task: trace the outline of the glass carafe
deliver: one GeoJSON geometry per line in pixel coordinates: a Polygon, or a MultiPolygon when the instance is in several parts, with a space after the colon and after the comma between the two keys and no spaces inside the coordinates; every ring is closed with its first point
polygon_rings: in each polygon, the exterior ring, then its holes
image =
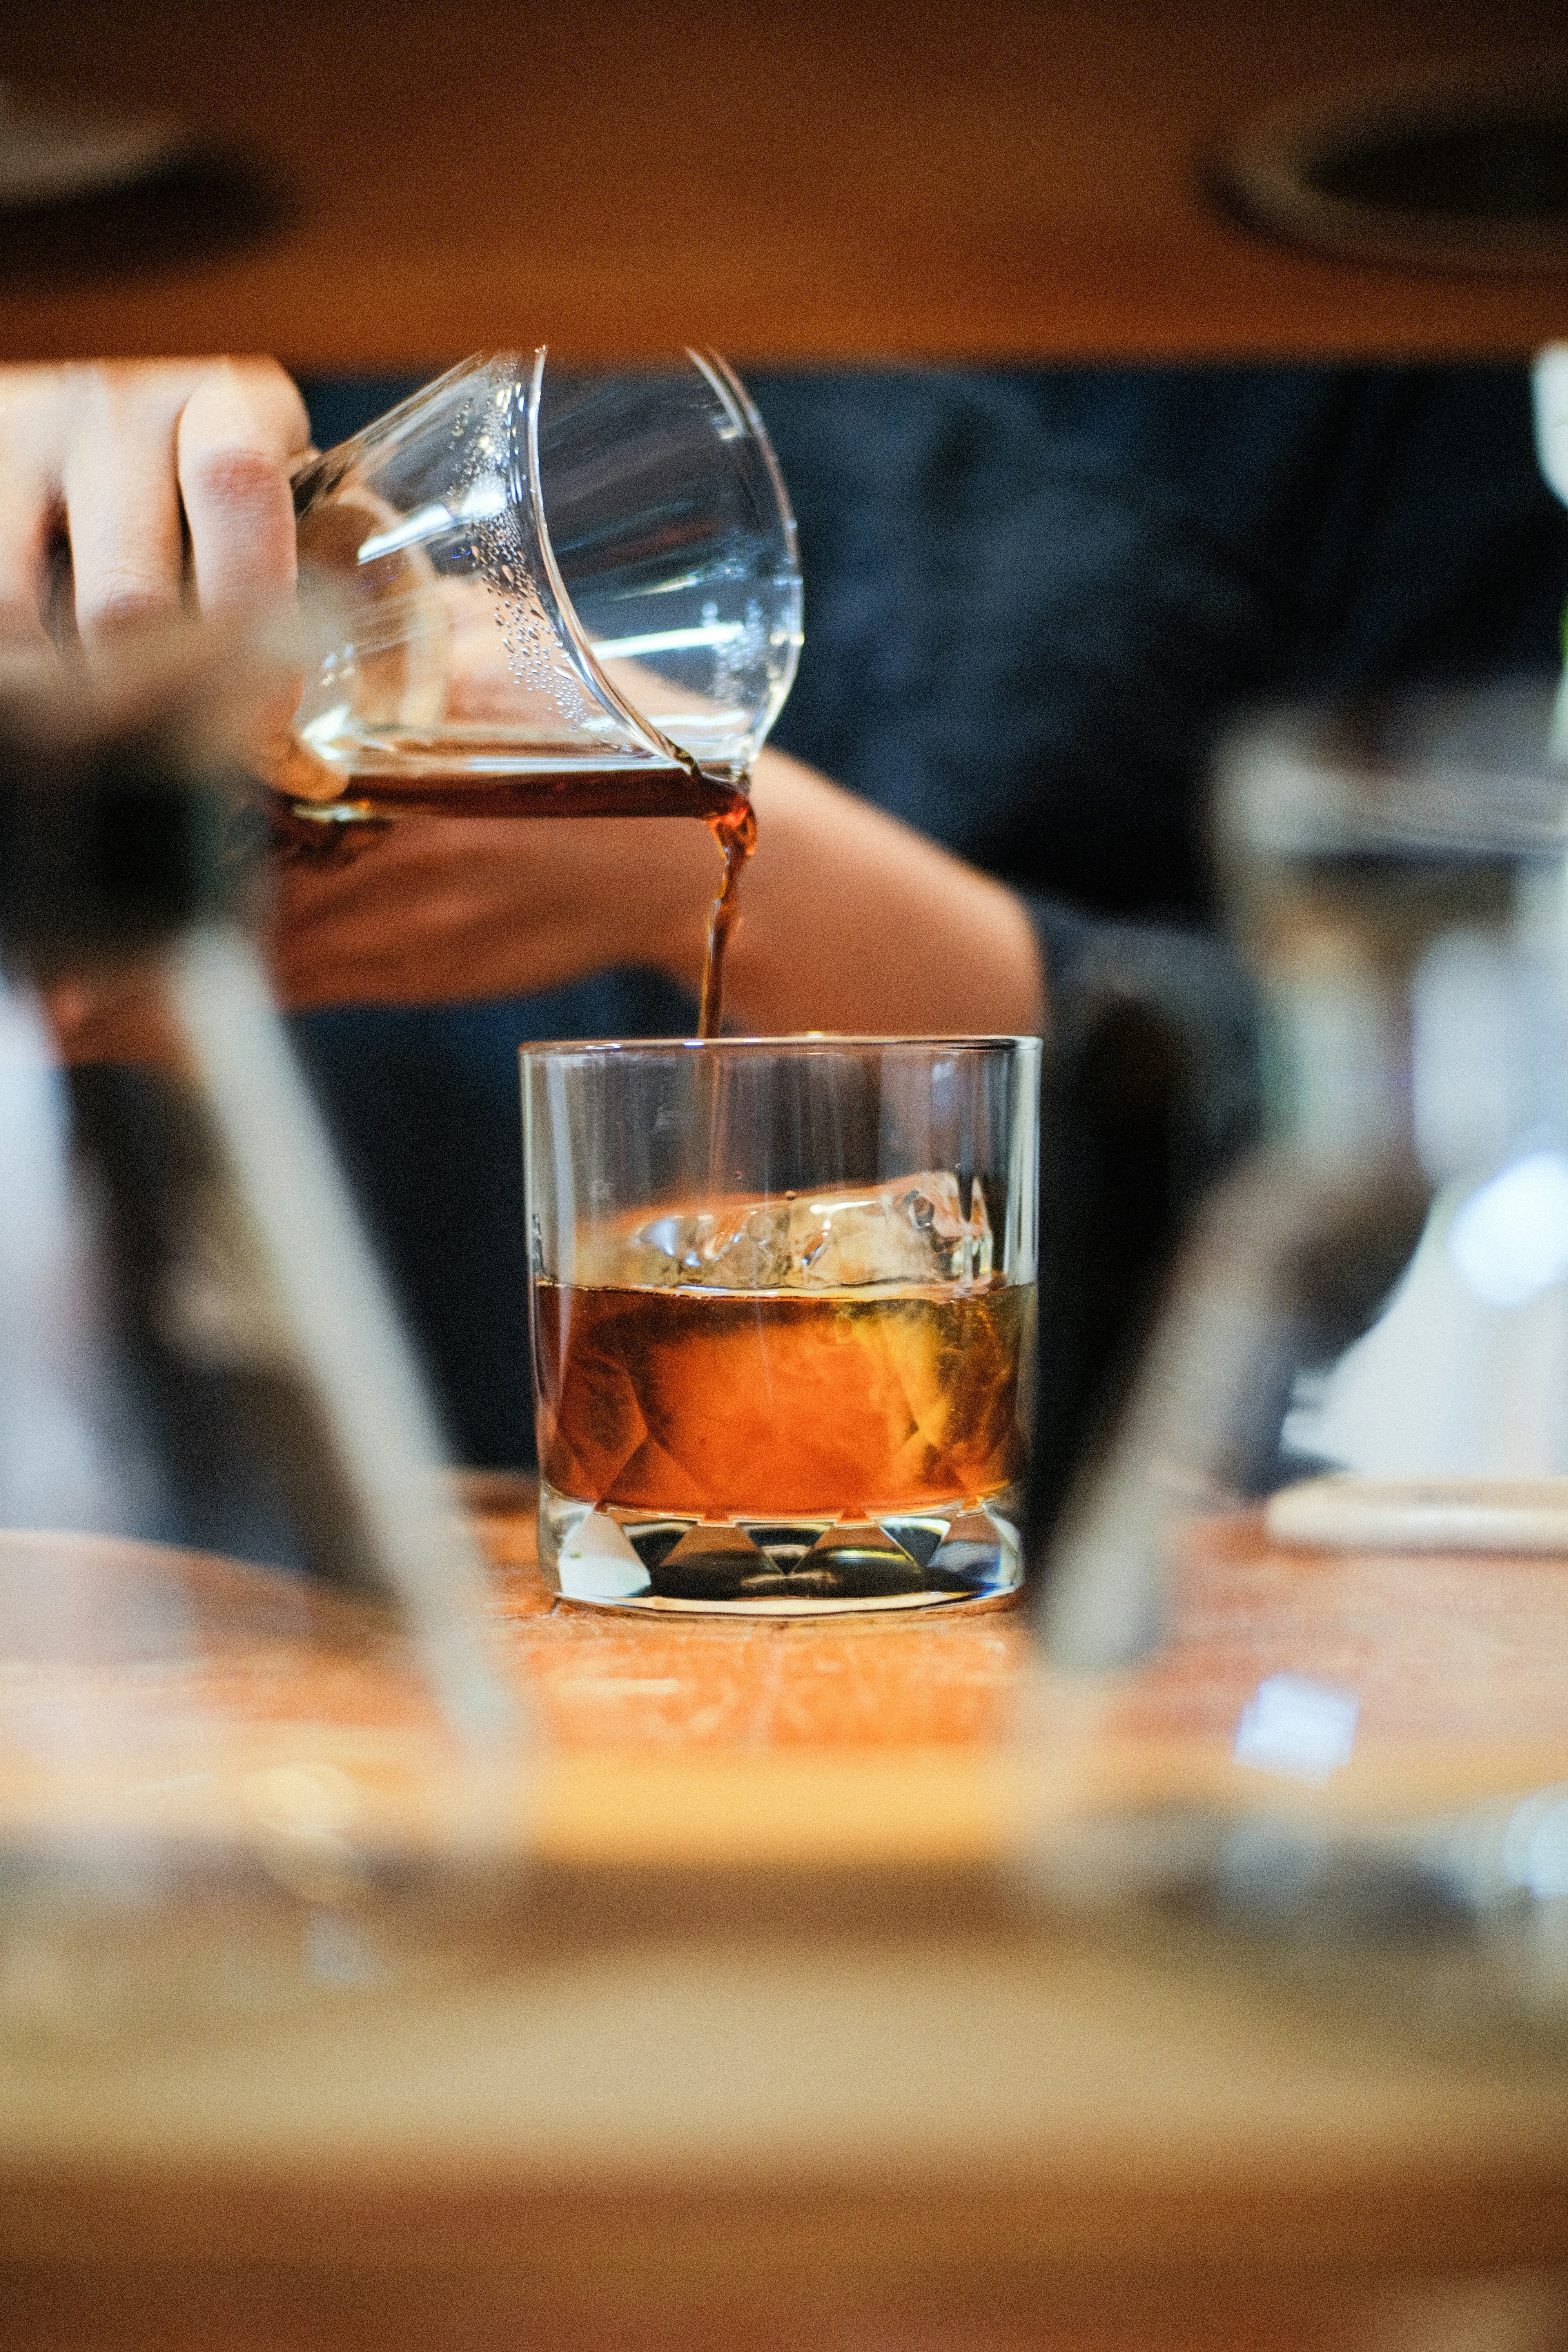
{"type": "Polygon", "coordinates": [[[271,780],[292,798],[295,826],[331,830],[400,814],[722,814],[733,802],[792,682],[801,638],[801,588],[793,516],[763,426],[737,378],[710,353],[637,373],[583,373],[547,364],[543,350],[470,359],[302,471],[296,481],[300,593],[307,625],[308,673],[288,760],[271,780]]]}

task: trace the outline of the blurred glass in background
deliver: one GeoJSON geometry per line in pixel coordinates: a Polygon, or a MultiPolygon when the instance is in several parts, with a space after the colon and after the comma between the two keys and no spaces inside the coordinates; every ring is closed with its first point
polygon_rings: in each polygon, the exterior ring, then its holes
{"type": "Polygon", "coordinates": [[[445,1965],[497,1895],[515,1832],[519,1717],[483,1635],[484,1570],[447,1471],[444,1442],[321,1131],[245,925],[260,824],[247,821],[228,753],[269,665],[253,648],[184,635],[146,640],[96,697],[78,678],[9,696],[0,712],[0,2032],[130,2030],[157,2016],[257,2007],[445,1965]]]}
{"type": "Polygon", "coordinates": [[[1037,1721],[1045,1882],[1068,1899],[1221,1926],[1297,1968],[1388,1991],[1439,2021],[1505,2017],[1560,2029],[1568,2007],[1567,1881],[1552,1860],[1568,1780],[1560,1698],[1568,1673],[1568,773],[1554,755],[1552,688],[1500,688],[1258,723],[1234,738],[1219,765],[1218,826],[1231,910],[1264,993],[1268,1138],[1202,1209],[1120,1421],[1070,1498],[1047,1560],[1043,1624],[1053,1666],[1037,1721]],[[1095,1777],[1113,1725],[1143,1754],[1115,1791],[1095,1777]]]}

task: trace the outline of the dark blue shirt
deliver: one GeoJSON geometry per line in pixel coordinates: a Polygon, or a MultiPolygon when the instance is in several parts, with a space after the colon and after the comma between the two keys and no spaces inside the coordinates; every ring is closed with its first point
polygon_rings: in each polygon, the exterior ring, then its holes
{"type": "MultiPolygon", "coordinates": [[[[1568,589],[1568,520],[1537,474],[1522,368],[799,373],[750,377],[795,503],[806,584],[806,650],[774,739],[1024,891],[1041,928],[1058,1006],[1111,983],[1163,1002],[1234,1073],[1244,1058],[1246,1012],[1232,970],[1209,941],[1203,785],[1215,730],[1247,705],[1549,667],[1568,589]]],[[[690,1003],[654,974],[627,971],[527,1002],[420,1011],[349,1010],[309,1016],[300,1031],[466,1458],[501,1464],[530,1458],[516,1045],[527,1037],[686,1031],[690,1003]]],[[[319,443],[343,438],[409,387],[384,383],[305,386],[319,443]]],[[[1246,1119],[1245,1086],[1221,1086],[1215,1149],[1246,1119]]]]}

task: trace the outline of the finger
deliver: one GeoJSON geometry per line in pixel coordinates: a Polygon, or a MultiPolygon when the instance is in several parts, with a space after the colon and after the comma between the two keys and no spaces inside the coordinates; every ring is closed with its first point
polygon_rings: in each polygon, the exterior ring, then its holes
{"type": "Polygon", "coordinates": [[[288,467],[309,445],[309,420],[298,390],[277,363],[263,359],[217,362],[204,373],[186,402],[177,427],[178,479],[189,529],[197,598],[204,614],[266,608],[291,595],[296,575],[295,522],[288,467]]]}
{"type": "Polygon", "coordinates": [[[8,483],[0,486],[0,646],[44,654],[51,646],[45,617],[50,600],[54,499],[45,484],[8,483]]]}
{"type": "Polygon", "coordinates": [[[153,366],[97,365],[70,370],[62,486],[74,576],[76,627],[89,652],[132,627],[177,615],[182,603],[183,543],[174,466],[174,426],[186,379],[180,371],[153,366]]]}
{"type": "MultiPolygon", "coordinates": [[[[295,524],[289,467],[309,446],[309,420],[297,388],[274,361],[223,361],[205,371],[181,414],[177,445],[179,480],[190,538],[194,580],[199,607],[205,615],[268,611],[292,599],[297,570],[295,524]]],[[[258,715],[247,761],[254,772],[281,793],[302,799],[331,798],[341,789],[341,780],[298,742],[290,731],[302,679],[289,672],[258,715]]]]}
{"type": "Polygon", "coordinates": [[[50,552],[61,514],[61,493],[54,457],[60,373],[57,369],[0,368],[0,645],[42,653],[49,645],[45,622],[51,581],[50,552]]]}

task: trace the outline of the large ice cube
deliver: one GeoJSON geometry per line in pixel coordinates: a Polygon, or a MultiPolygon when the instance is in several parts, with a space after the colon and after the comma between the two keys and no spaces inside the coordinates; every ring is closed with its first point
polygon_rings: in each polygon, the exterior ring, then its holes
{"type": "Polygon", "coordinates": [[[925,1171],[876,1186],[828,1192],[808,1192],[703,1209],[667,1211],[593,1255],[584,1273],[590,1280],[641,1286],[715,1287],[730,1290],[845,1288],[887,1284],[973,1282],[991,1276],[993,1240],[982,1183],[973,1181],[969,1218],[963,1214],[959,1179],[950,1171],[925,1171]]]}

